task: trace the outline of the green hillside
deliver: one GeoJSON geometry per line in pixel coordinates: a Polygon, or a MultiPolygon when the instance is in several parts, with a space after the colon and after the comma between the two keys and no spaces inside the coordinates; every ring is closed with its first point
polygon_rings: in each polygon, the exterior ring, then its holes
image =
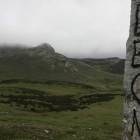
{"type": "Polygon", "coordinates": [[[124,73],[124,71],[125,59],[121,59],[116,57],[111,57],[113,58],[105,58],[97,59],[91,58],[79,59],[75,59],[77,60],[85,63],[93,67],[102,71],[103,71],[115,74],[123,75],[124,73]]]}
{"type": "Polygon", "coordinates": [[[23,49],[20,51],[13,53],[13,51],[12,50],[12,54],[8,53],[3,55],[3,57],[1,53],[0,62],[0,80],[9,79],[33,79],[50,80],[69,81],[76,82],[89,83],[89,84],[93,83],[98,85],[99,84],[107,84],[111,83],[113,84],[122,85],[122,76],[120,76],[101,71],[89,65],[79,61],[78,60],[70,59],[62,55],[55,52],[55,51],[50,45],[46,44],[42,44],[38,46],[33,48],[29,48],[23,51],[23,49]]]}

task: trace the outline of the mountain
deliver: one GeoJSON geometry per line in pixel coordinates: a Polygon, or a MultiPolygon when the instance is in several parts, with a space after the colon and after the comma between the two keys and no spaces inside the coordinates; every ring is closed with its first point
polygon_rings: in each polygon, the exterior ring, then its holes
{"type": "MultiPolygon", "coordinates": [[[[82,82],[93,82],[97,84],[100,83],[107,83],[122,84],[122,76],[120,76],[101,71],[97,69],[92,66],[93,62],[90,60],[87,61],[83,59],[83,60],[70,59],[63,55],[56,52],[52,46],[46,43],[44,43],[34,47],[22,47],[12,46],[0,47],[0,80],[9,79],[34,79],[55,80],[67,81],[82,82]]],[[[113,61],[108,59],[108,61],[112,64],[116,62],[120,61],[117,59],[113,61]]]]}
{"type": "Polygon", "coordinates": [[[0,47],[0,56],[9,55],[15,54],[21,52],[26,51],[29,47],[24,45],[16,44],[10,44],[12,45],[5,44],[1,44],[0,47]]]}
{"type": "Polygon", "coordinates": [[[100,70],[103,71],[115,74],[123,75],[124,73],[124,71],[125,59],[121,59],[116,57],[113,57],[111,58],[95,59],[90,58],[84,59],[75,59],[77,60],[85,63],[89,65],[94,67],[95,68],[100,70]]]}

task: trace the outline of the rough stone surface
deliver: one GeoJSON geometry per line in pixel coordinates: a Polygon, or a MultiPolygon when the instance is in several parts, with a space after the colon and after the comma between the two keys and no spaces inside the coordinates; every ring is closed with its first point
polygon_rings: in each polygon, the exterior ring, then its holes
{"type": "Polygon", "coordinates": [[[54,48],[49,44],[47,43],[43,43],[39,45],[36,47],[36,48],[47,51],[50,51],[55,52],[54,48]]]}
{"type": "Polygon", "coordinates": [[[126,44],[127,51],[126,52],[125,72],[124,77],[124,88],[126,92],[126,97],[124,101],[123,108],[123,113],[124,117],[122,125],[123,132],[122,133],[122,140],[140,140],[140,134],[139,130],[140,124],[140,101],[139,103],[140,95],[140,75],[139,77],[140,71],[140,33],[139,35],[140,29],[140,8],[139,3],[140,5],[140,0],[132,0],[131,3],[131,20],[130,24],[129,37],[126,44]]]}

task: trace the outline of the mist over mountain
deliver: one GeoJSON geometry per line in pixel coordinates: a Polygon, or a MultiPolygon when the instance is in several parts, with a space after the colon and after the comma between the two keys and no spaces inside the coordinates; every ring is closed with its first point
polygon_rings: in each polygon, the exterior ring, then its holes
{"type": "Polygon", "coordinates": [[[29,47],[29,46],[18,44],[0,44],[0,56],[6,55],[10,55],[25,51],[30,48],[29,47]]]}

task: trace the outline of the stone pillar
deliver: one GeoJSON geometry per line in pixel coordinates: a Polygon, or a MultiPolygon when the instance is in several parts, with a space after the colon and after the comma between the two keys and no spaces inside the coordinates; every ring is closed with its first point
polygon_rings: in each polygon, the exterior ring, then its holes
{"type": "Polygon", "coordinates": [[[124,82],[124,88],[126,92],[126,97],[124,101],[123,108],[123,113],[124,117],[122,125],[123,130],[122,135],[122,140],[140,140],[140,0],[131,0],[131,20],[130,24],[129,37],[127,41],[126,48],[127,46],[126,57],[125,67],[124,82]]]}

